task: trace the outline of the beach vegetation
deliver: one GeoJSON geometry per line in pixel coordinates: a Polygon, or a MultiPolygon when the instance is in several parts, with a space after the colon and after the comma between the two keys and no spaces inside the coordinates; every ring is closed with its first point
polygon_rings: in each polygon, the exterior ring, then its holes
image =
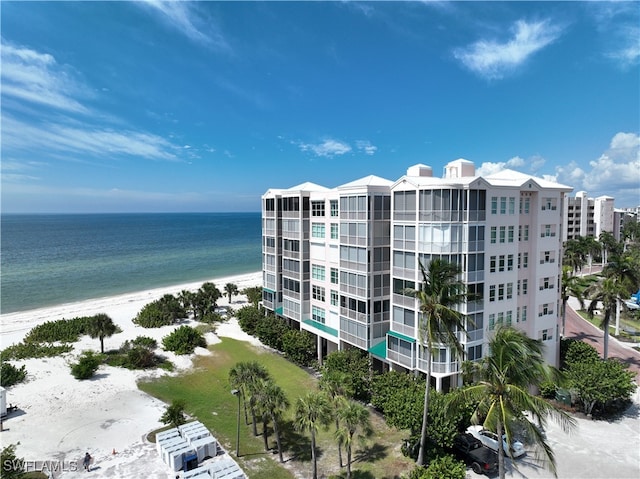
{"type": "Polygon", "coordinates": [[[370,360],[368,354],[357,348],[352,348],[343,350],[331,352],[324,360],[322,370],[322,374],[331,374],[335,372],[341,372],[345,374],[345,389],[350,392],[352,398],[368,404],[370,397],[371,375],[370,360]]]}
{"type": "Polygon", "coordinates": [[[268,440],[269,434],[268,422],[271,422],[276,441],[277,448],[280,462],[284,463],[282,444],[280,431],[283,415],[289,407],[290,403],[283,390],[272,378],[258,380],[256,391],[256,403],[262,416],[263,422],[262,429],[265,451],[269,450],[268,440]]]}
{"type": "Polygon", "coordinates": [[[130,369],[146,369],[158,367],[162,367],[169,360],[153,352],[158,346],[156,339],[144,336],[140,336],[130,341],[125,341],[117,351],[110,351],[106,354],[105,359],[106,364],[116,367],[124,367],[130,369]]]}
{"type": "Polygon", "coordinates": [[[229,303],[233,302],[232,301],[232,297],[238,295],[239,291],[238,287],[236,284],[232,283],[226,283],[224,287],[224,292],[225,294],[228,298],[229,303]]]}
{"type": "Polygon", "coordinates": [[[82,380],[90,379],[95,374],[102,362],[102,357],[91,350],[87,350],[82,352],[78,359],[78,361],[70,364],[71,372],[75,379],[82,380]]]}
{"type": "Polygon", "coordinates": [[[48,321],[42,324],[36,326],[29,331],[25,337],[24,343],[51,343],[55,342],[72,343],[78,341],[79,337],[88,333],[88,326],[93,317],[78,317],[71,319],[63,319],[52,321],[48,321]]]}
{"type": "Polygon", "coordinates": [[[352,452],[354,448],[354,439],[358,438],[362,440],[372,435],[372,428],[370,420],[370,412],[368,408],[358,402],[351,400],[345,400],[340,403],[334,414],[338,421],[338,426],[335,432],[335,435],[339,445],[344,445],[346,453],[346,467],[347,473],[346,478],[351,479],[352,475],[351,467],[352,463],[352,452]]]}
{"type": "Polygon", "coordinates": [[[104,339],[122,331],[107,314],[101,313],[103,314],[97,314],[89,318],[89,320],[85,326],[87,334],[92,338],[96,338],[100,339],[101,351],[104,355],[104,339]]]}
{"type": "Polygon", "coordinates": [[[163,338],[162,341],[165,350],[174,352],[179,355],[192,354],[196,347],[206,347],[206,341],[202,333],[192,327],[185,325],[183,325],[174,330],[173,332],[163,338]]]}
{"type": "Polygon", "coordinates": [[[248,302],[252,304],[256,308],[258,308],[259,303],[262,299],[262,295],[263,291],[261,286],[257,286],[253,287],[249,287],[242,290],[241,293],[247,297],[248,302]]]}
{"type": "Polygon", "coordinates": [[[317,468],[317,455],[316,438],[320,428],[327,429],[330,422],[332,414],[331,403],[328,397],[324,392],[318,391],[311,391],[302,397],[298,398],[295,404],[295,418],[294,422],[296,430],[302,432],[309,432],[311,438],[312,478],[318,479],[317,468]]]}
{"type": "MultiPolygon", "coordinates": [[[[130,342],[131,347],[143,347],[147,349],[153,350],[158,348],[158,344],[156,340],[150,337],[140,335],[142,336],[138,336],[132,340],[130,342]]],[[[124,342],[127,344],[127,341],[124,342]]]]}
{"type": "Polygon", "coordinates": [[[160,422],[166,425],[177,428],[179,426],[186,423],[187,419],[185,413],[185,405],[184,401],[178,400],[173,400],[170,405],[167,405],[164,412],[160,418],[160,422]]]}
{"type": "Polygon", "coordinates": [[[255,437],[258,435],[257,429],[258,401],[259,397],[258,393],[263,381],[270,380],[270,374],[266,367],[261,364],[257,361],[249,361],[247,362],[238,362],[229,372],[229,383],[231,387],[236,389],[240,395],[244,408],[245,421],[247,422],[247,410],[251,413],[253,433],[255,437]]]}
{"type": "Polygon", "coordinates": [[[69,352],[73,349],[73,345],[64,343],[56,345],[45,343],[44,344],[33,342],[21,342],[9,346],[0,352],[0,360],[4,361],[9,360],[17,360],[33,358],[56,357],[69,352]]]}
{"type": "Polygon", "coordinates": [[[0,386],[5,387],[9,387],[24,381],[27,374],[25,366],[17,367],[6,361],[2,359],[1,363],[0,378],[0,386]]]}
{"type": "Polygon", "coordinates": [[[297,364],[304,366],[310,366],[314,361],[316,354],[316,343],[315,336],[306,331],[293,329],[286,332],[282,338],[282,350],[286,357],[297,364]]]}
{"type": "Polygon", "coordinates": [[[257,324],[255,334],[263,344],[279,351],[283,351],[283,338],[286,333],[291,330],[287,323],[282,319],[272,314],[268,314],[261,319],[257,324]]]}
{"type": "Polygon", "coordinates": [[[175,324],[178,320],[183,319],[187,316],[187,312],[183,307],[181,302],[174,296],[170,294],[166,294],[161,298],[145,305],[133,320],[133,323],[145,328],[157,328],[169,325],[175,324]]]}
{"type": "Polygon", "coordinates": [[[194,319],[197,321],[201,321],[205,318],[215,313],[217,306],[217,302],[223,295],[213,282],[204,282],[195,294],[192,304],[192,309],[194,313],[194,319]]]}
{"type": "Polygon", "coordinates": [[[465,463],[457,459],[450,454],[445,454],[430,460],[428,467],[422,466],[416,466],[408,475],[404,476],[407,479],[465,479],[467,477],[467,469],[465,463]]]}

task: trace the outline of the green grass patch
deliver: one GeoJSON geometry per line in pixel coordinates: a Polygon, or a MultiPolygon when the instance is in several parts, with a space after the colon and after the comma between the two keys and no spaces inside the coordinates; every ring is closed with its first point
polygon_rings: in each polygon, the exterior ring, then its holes
{"type": "MultiPolygon", "coordinates": [[[[230,454],[235,455],[238,399],[232,395],[228,380],[229,370],[237,363],[243,361],[258,361],[266,367],[274,379],[284,390],[292,405],[307,392],[317,388],[317,381],[305,371],[278,355],[237,340],[223,338],[221,342],[209,347],[213,355],[196,357],[193,371],[181,376],[165,377],[139,384],[139,388],[169,404],[174,400],[184,400],[186,412],[203,423],[230,454]]],[[[243,409],[241,410],[240,433],[240,455],[239,464],[251,479],[289,479],[295,477],[311,477],[310,439],[308,435],[295,432],[292,427],[293,405],[285,416],[283,439],[285,458],[294,457],[287,462],[286,468],[278,462],[277,455],[264,450],[261,436],[253,437],[251,425],[245,424],[243,409]]],[[[405,433],[388,428],[382,419],[372,413],[371,419],[375,430],[374,436],[368,440],[365,446],[355,445],[353,470],[366,474],[362,477],[392,478],[410,470],[413,466],[410,460],[401,455],[400,446],[405,433]]],[[[318,441],[319,456],[318,470],[321,475],[346,474],[345,469],[338,468],[337,447],[331,427],[319,434],[318,441]]],[[[272,433],[269,440],[274,447],[275,439],[272,433]]]]}

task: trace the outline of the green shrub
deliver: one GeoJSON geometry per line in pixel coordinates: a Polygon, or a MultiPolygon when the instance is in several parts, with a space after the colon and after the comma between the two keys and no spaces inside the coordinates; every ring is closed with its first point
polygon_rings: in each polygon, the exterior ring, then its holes
{"type": "Polygon", "coordinates": [[[24,365],[18,368],[7,362],[3,360],[1,363],[0,380],[0,386],[5,387],[9,387],[25,380],[26,376],[26,369],[24,365]]]}
{"type": "Polygon", "coordinates": [[[252,336],[256,336],[256,329],[259,322],[265,317],[263,312],[257,307],[253,306],[246,306],[239,309],[236,314],[240,328],[246,333],[252,336]]]}
{"type": "Polygon", "coordinates": [[[557,385],[551,381],[546,381],[540,384],[540,394],[543,398],[550,399],[555,399],[557,389],[557,385]]]}
{"type": "Polygon", "coordinates": [[[202,333],[191,327],[185,325],[178,328],[168,335],[164,337],[162,341],[165,349],[180,355],[193,353],[196,347],[206,347],[206,342],[202,333]]]}
{"type": "Polygon", "coordinates": [[[281,319],[273,315],[268,315],[262,318],[262,320],[258,322],[255,333],[262,343],[269,347],[270,347],[279,351],[283,351],[283,338],[286,333],[292,329],[281,319]]]}
{"type": "Polygon", "coordinates": [[[307,331],[295,330],[289,330],[284,335],[282,339],[282,350],[287,357],[294,362],[302,366],[307,366],[311,365],[316,356],[316,341],[314,336],[307,331]]]}
{"type": "Polygon", "coordinates": [[[0,358],[3,360],[16,360],[33,358],[54,357],[59,356],[72,350],[72,345],[68,344],[57,345],[47,344],[41,344],[33,342],[26,343],[22,342],[9,346],[0,353],[0,358]]]}
{"type": "Polygon", "coordinates": [[[598,352],[594,347],[585,342],[576,340],[569,343],[565,358],[565,362],[567,366],[576,363],[593,363],[599,361],[600,359],[598,352]]]}
{"type": "Polygon", "coordinates": [[[83,380],[91,378],[95,373],[99,367],[102,361],[100,356],[91,351],[84,351],[80,356],[77,363],[71,363],[71,373],[76,379],[83,380]]]}
{"type": "Polygon", "coordinates": [[[179,299],[168,293],[161,298],[144,306],[133,321],[136,324],[145,328],[155,328],[164,326],[174,324],[176,320],[187,317],[187,313],[179,299]]]}
{"type": "Polygon", "coordinates": [[[432,459],[427,467],[422,467],[418,466],[411,471],[407,479],[465,479],[466,475],[466,465],[451,455],[447,454],[432,459]]]}
{"type": "Polygon", "coordinates": [[[87,334],[87,327],[92,317],[77,317],[69,320],[64,319],[53,321],[49,321],[34,327],[25,337],[24,342],[29,343],[33,342],[40,343],[46,342],[50,343],[55,342],[64,342],[69,343],[76,342],[81,335],[87,334]]]}
{"type": "Polygon", "coordinates": [[[138,346],[153,350],[157,348],[158,344],[156,340],[150,337],[144,336],[138,336],[130,342],[132,346],[138,346]]]}

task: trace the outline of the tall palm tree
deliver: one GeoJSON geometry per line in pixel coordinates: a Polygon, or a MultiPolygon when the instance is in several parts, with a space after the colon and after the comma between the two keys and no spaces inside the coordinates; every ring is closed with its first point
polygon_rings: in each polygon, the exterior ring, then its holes
{"type": "Polygon", "coordinates": [[[265,417],[272,422],[277,445],[280,463],[284,462],[283,457],[279,425],[285,411],[289,408],[290,404],[282,388],[270,379],[265,380],[261,379],[259,382],[257,396],[260,409],[263,415],[263,436],[265,439],[265,447],[268,451],[267,440],[267,421],[265,417]]]}
{"type": "Polygon", "coordinates": [[[101,353],[104,353],[104,338],[109,337],[121,330],[118,327],[108,315],[101,313],[91,317],[87,325],[87,334],[92,338],[99,338],[101,346],[101,353]]]}
{"type": "Polygon", "coordinates": [[[405,294],[415,297],[419,304],[419,335],[421,351],[421,357],[427,359],[427,369],[422,424],[417,465],[423,465],[425,457],[429,400],[433,352],[435,346],[440,344],[452,347],[461,356],[465,353],[456,333],[465,331],[465,320],[463,315],[453,308],[466,300],[466,289],[464,283],[457,278],[462,271],[458,265],[439,259],[434,259],[429,263],[428,272],[420,261],[419,263],[422,279],[419,289],[405,289],[405,294]],[[427,350],[425,354],[425,345],[427,350]]]}
{"type": "Polygon", "coordinates": [[[354,437],[357,434],[362,437],[368,436],[372,433],[372,429],[370,421],[370,413],[368,409],[361,404],[354,401],[345,401],[341,407],[337,411],[340,427],[336,431],[336,436],[339,442],[344,444],[346,452],[347,458],[346,466],[347,470],[347,479],[351,479],[352,448],[354,437]]]}
{"type": "MultiPolygon", "coordinates": [[[[496,432],[498,439],[506,435],[507,444],[511,444],[514,435],[513,430],[516,425],[522,427],[534,441],[551,471],[557,476],[554,454],[543,433],[524,417],[524,412],[529,412],[538,423],[544,425],[548,417],[557,421],[565,431],[569,431],[575,424],[574,420],[566,413],[541,398],[530,393],[530,388],[540,385],[545,380],[557,380],[560,376],[558,371],[546,365],[544,360],[542,343],[511,327],[499,327],[489,343],[489,355],[484,357],[477,366],[480,379],[477,383],[456,391],[451,395],[450,406],[457,408],[467,401],[476,401],[478,405],[472,417],[472,422],[483,422],[483,427],[496,432]]],[[[498,447],[499,478],[505,479],[504,448],[498,447]]]]}
{"type": "Polygon", "coordinates": [[[224,287],[224,292],[228,297],[229,303],[231,303],[232,297],[233,296],[238,294],[238,288],[236,284],[232,283],[226,283],[224,287]]]}
{"type": "Polygon", "coordinates": [[[599,244],[595,238],[591,236],[587,236],[583,237],[579,237],[578,240],[580,244],[580,247],[583,252],[585,256],[586,261],[589,266],[589,274],[591,274],[592,263],[594,256],[600,252],[601,248],[599,244]]]}
{"type": "Polygon", "coordinates": [[[614,237],[613,233],[606,231],[602,231],[598,239],[602,249],[602,264],[605,265],[608,263],[608,256],[611,252],[615,253],[619,248],[621,252],[618,241],[614,237]]]}
{"type": "Polygon", "coordinates": [[[195,320],[197,315],[196,304],[196,293],[188,290],[183,290],[178,294],[178,299],[185,311],[192,313],[195,320]]]}
{"type": "Polygon", "coordinates": [[[565,265],[562,267],[561,286],[562,310],[562,325],[561,334],[563,338],[565,334],[565,326],[567,302],[570,295],[576,296],[580,303],[582,309],[584,309],[584,301],[582,293],[579,287],[579,277],[574,275],[570,266],[565,265]]]}
{"type": "Polygon", "coordinates": [[[229,379],[231,387],[238,389],[245,409],[245,421],[247,421],[247,406],[251,413],[253,432],[254,436],[258,436],[257,427],[257,411],[256,407],[257,403],[257,393],[259,385],[259,381],[269,379],[270,376],[268,370],[262,365],[256,361],[251,361],[247,362],[239,362],[229,371],[229,379]]]}
{"type": "Polygon", "coordinates": [[[606,361],[608,357],[608,352],[609,334],[611,318],[615,317],[619,298],[624,293],[624,289],[618,284],[614,278],[605,278],[593,284],[586,289],[585,294],[591,301],[588,307],[587,312],[592,319],[600,303],[602,304],[602,318],[600,326],[604,329],[603,344],[603,357],[606,361]]]}
{"type": "Polygon", "coordinates": [[[640,272],[637,267],[632,262],[628,256],[624,255],[615,255],[612,260],[607,264],[603,270],[605,277],[613,279],[620,290],[620,294],[616,306],[616,315],[615,334],[619,336],[620,311],[622,302],[628,298],[637,290],[640,285],[640,272]]]}
{"type": "MultiPolygon", "coordinates": [[[[324,373],[320,380],[319,385],[320,389],[327,394],[331,401],[333,409],[337,412],[342,406],[347,397],[353,397],[354,392],[352,384],[349,380],[349,375],[343,371],[333,370],[324,373]]],[[[343,464],[342,457],[342,444],[339,440],[338,445],[338,451],[339,465],[341,468],[343,464]]],[[[336,432],[340,427],[340,418],[338,414],[334,414],[336,432]]]]}
{"type": "Polygon", "coordinates": [[[297,399],[295,407],[295,426],[298,431],[309,431],[311,436],[311,446],[313,469],[313,479],[317,479],[316,435],[320,427],[326,427],[330,421],[331,415],[331,410],[330,403],[325,393],[312,391],[297,399]]]}
{"type": "Polygon", "coordinates": [[[582,268],[586,262],[586,252],[584,251],[583,244],[577,239],[573,239],[567,241],[564,245],[563,260],[563,264],[570,266],[574,273],[582,269],[582,268]]]}

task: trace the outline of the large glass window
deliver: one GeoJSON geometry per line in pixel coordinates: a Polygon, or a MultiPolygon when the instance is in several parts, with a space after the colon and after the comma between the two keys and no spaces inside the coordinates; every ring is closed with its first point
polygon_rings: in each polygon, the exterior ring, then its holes
{"type": "Polygon", "coordinates": [[[324,217],[325,215],[325,202],[323,201],[311,201],[311,208],[312,216],[315,217],[324,217]]]}
{"type": "Polygon", "coordinates": [[[325,225],[322,223],[312,223],[312,237],[315,238],[319,238],[324,239],[325,237],[325,225]]]}
{"type": "Polygon", "coordinates": [[[315,265],[316,264],[312,265],[312,278],[317,280],[324,281],[325,279],[325,266],[315,265]]]}

